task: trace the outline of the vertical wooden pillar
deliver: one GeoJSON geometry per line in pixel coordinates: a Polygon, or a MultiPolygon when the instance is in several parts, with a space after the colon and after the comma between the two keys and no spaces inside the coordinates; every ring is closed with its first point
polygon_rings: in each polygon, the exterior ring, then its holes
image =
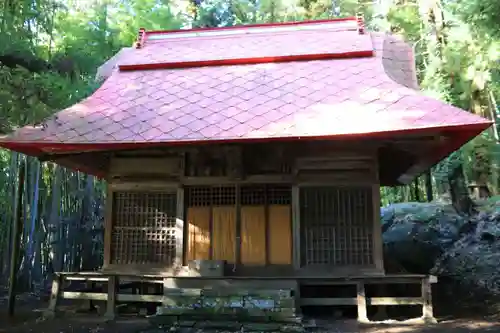
{"type": "Polygon", "coordinates": [[[112,263],[111,253],[113,225],[113,199],[114,193],[111,187],[109,180],[108,179],[107,187],[105,207],[104,235],[104,241],[103,268],[105,268],[112,263]]]}
{"type": "Polygon", "coordinates": [[[184,231],[186,223],[185,222],[185,218],[184,214],[185,210],[184,205],[184,187],[180,185],[177,189],[177,196],[176,219],[176,235],[175,233],[176,241],[176,266],[182,266],[185,262],[186,259],[184,253],[184,237],[185,233],[184,231]]]}
{"type": "Polygon", "coordinates": [[[213,204],[214,203],[210,202],[209,211],[209,256],[209,260],[213,260],[214,256],[214,219],[213,217],[214,213],[213,204]]]}
{"type": "Polygon", "coordinates": [[[375,266],[377,270],[383,274],[385,273],[384,269],[383,250],[382,227],[380,220],[380,188],[379,184],[374,184],[372,187],[373,223],[373,257],[375,266]]]}
{"type": "Polygon", "coordinates": [[[8,302],[8,316],[14,316],[15,298],[17,280],[17,276],[19,261],[19,256],[20,240],[22,232],[22,227],[23,201],[24,185],[26,165],[25,159],[22,158],[19,173],[17,195],[17,200],[14,212],[15,212],[15,216],[13,220],[13,226],[11,234],[11,243],[12,247],[11,251],[10,274],[9,279],[8,302]]]}
{"type": "Polygon", "coordinates": [[[48,318],[52,318],[55,317],[56,312],[56,308],[58,303],[61,290],[61,286],[63,282],[62,275],[57,273],[55,274],[54,275],[52,285],[50,298],[49,305],[48,309],[45,311],[44,316],[48,318]]]}
{"type": "Polygon", "coordinates": [[[423,320],[427,323],[436,323],[436,318],[435,320],[433,312],[432,295],[432,291],[431,287],[430,278],[428,277],[424,277],[426,278],[422,279],[421,286],[422,291],[423,307],[423,311],[422,316],[423,320]]]}
{"type": "MultiPolygon", "coordinates": [[[[291,220],[292,250],[292,259],[293,265],[295,272],[301,268],[300,243],[300,189],[298,185],[294,184],[291,190],[291,220]]],[[[300,315],[302,311],[301,310],[300,301],[301,297],[300,292],[300,283],[297,279],[296,287],[294,291],[294,296],[296,307],[296,314],[300,315]]]]}
{"type": "Polygon", "coordinates": [[[300,290],[300,282],[299,280],[295,280],[294,294],[295,311],[296,315],[301,315],[302,313],[302,309],[300,301],[301,297],[300,290]]]}
{"type": "Polygon", "coordinates": [[[241,212],[241,186],[238,182],[235,186],[235,212],[236,216],[235,227],[235,265],[233,268],[233,272],[237,271],[236,270],[237,266],[241,264],[241,247],[242,243],[241,212]]]}
{"type": "Polygon", "coordinates": [[[357,315],[358,322],[363,323],[368,323],[369,321],[367,315],[367,308],[366,295],[364,282],[361,281],[357,283],[357,307],[358,317],[357,315]]]}
{"type": "Polygon", "coordinates": [[[264,225],[265,235],[264,233],[265,241],[265,264],[266,266],[270,264],[270,244],[271,240],[270,235],[270,218],[269,211],[270,201],[268,195],[268,185],[264,185],[264,225]]]}
{"type": "MultiPolygon", "coordinates": [[[[375,182],[372,186],[373,226],[373,259],[376,270],[382,274],[385,274],[383,252],[382,225],[380,221],[380,202],[381,204],[380,193],[379,168],[378,163],[378,157],[375,153],[374,160],[374,170],[373,168],[375,182]]],[[[376,313],[374,317],[376,319],[384,320],[387,316],[387,306],[382,305],[377,307],[376,313]]],[[[382,284],[378,287],[383,296],[385,296],[386,286],[382,284]]]]}
{"type": "Polygon", "coordinates": [[[105,317],[108,320],[114,320],[116,316],[116,298],[119,281],[117,276],[111,275],[113,276],[109,276],[108,284],[107,297],[107,308],[106,312],[105,317]]]}
{"type": "Polygon", "coordinates": [[[163,294],[162,307],[166,307],[172,305],[174,305],[169,295],[171,295],[169,288],[171,287],[172,282],[172,278],[163,278],[162,293],[163,294]]]}
{"type": "Polygon", "coordinates": [[[293,265],[295,270],[299,270],[301,266],[300,259],[301,258],[300,253],[300,196],[299,198],[300,192],[298,185],[293,185],[292,188],[292,234],[293,242],[292,246],[293,252],[293,265]]]}
{"type": "Polygon", "coordinates": [[[374,174],[375,182],[372,186],[373,226],[373,258],[376,270],[382,274],[385,274],[384,266],[383,253],[382,226],[380,220],[380,190],[379,175],[378,158],[375,153],[374,160],[374,168],[373,170],[374,174]]]}

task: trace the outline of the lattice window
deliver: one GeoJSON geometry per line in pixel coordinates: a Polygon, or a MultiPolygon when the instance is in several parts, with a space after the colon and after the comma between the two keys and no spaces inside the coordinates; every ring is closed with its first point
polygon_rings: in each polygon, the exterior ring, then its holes
{"type": "MultiPolygon", "coordinates": [[[[242,205],[291,205],[291,187],[286,185],[245,185],[240,187],[240,199],[242,205]]],[[[236,205],[236,186],[194,186],[185,188],[187,196],[187,207],[208,206],[215,206],[236,205]]]]}
{"type": "Polygon", "coordinates": [[[120,191],[113,194],[113,225],[111,263],[116,264],[158,264],[168,266],[173,264],[176,256],[176,224],[177,196],[175,192],[130,192],[120,191]]]}
{"type": "Polygon", "coordinates": [[[265,205],[266,201],[266,187],[263,185],[253,185],[248,186],[241,187],[241,205],[249,206],[250,205],[255,205],[260,206],[265,205]]]}
{"type": "Polygon", "coordinates": [[[267,187],[267,203],[271,205],[291,205],[291,186],[283,185],[270,185],[268,186],[267,187]]]}
{"type": "Polygon", "coordinates": [[[185,188],[186,198],[187,196],[187,207],[211,206],[212,188],[208,186],[203,187],[189,187],[185,188]]]}
{"type": "Polygon", "coordinates": [[[185,187],[187,207],[212,206],[219,206],[236,205],[236,188],[233,186],[195,186],[191,187],[185,187]]]}
{"type": "Polygon", "coordinates": [[[303,265],[336,265],[340,266],[355,265],[368,265],[373,264],[372,249],[373,221],[372,196],[371,187],[309,187],[300,189],[300,222],[302,230],[302,246],[301,260],[303,265]]]}

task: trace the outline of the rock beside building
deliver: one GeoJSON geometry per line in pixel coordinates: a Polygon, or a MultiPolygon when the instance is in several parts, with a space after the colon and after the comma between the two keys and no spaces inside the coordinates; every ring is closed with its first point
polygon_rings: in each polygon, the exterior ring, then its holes
{"type": "Polygon", "coordinates": [[[381,215],[384,245],[384,253],[386,260],[386,269],[390,272],[398,272],[402,270],[417,273],[429,273],[439,276],[449,278],[461,283],[484,290],[496,295],[500,296],[500,202],[492,201],[482,203],[479,207],[480,213],[473,217],[462,216],[456,213],[451,205],[444,203],[406,203],[394,204],[381,209],[381,215]]]}

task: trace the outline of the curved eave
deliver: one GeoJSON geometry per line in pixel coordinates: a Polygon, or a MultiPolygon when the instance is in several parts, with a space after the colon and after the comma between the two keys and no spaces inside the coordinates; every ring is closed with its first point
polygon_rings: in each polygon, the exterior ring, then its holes
{"type": "Polygon", "coordinates": [[[409,136],[443,134],[450,138],[445,145],[435,147],[428,156],[419,157],[420,162],[401,175],[397,181],[402,184],[406,184],[445,157],[465,144],[490,126],[492,122],[487,122],[469,125],[447,126],[396,131],[341,135],[333,136],[317,136],[269,138],[236,139],[222,140],[205,140],[170,142],[138,143],[131,142],[113,143],[74,144],[31,142],[0,142],[1,147],[28,155],[55,161],[60,164],[80,171],[101,177],[105,177],[105,170],[90,163],[80,163],[73,161],[70,154],[111,152],[121,150],[161,147],[180,145],[185,146],[194,145],[234,143],[252,143],[276,141],[286,142],[295,141],[340,140],[382,140],[402,138],[409,136]]]}
{"type": "Polygon", "coordinates": [[[409,184],[416,178],[441,161],[455,151],[459,149],[487,129],[494,123],[491,122],[486,122],[483,124],[479,124],[472,126],[463,126],[459,129],[451,130],[449,129],[444,132],[448,137],[447,143],[433,147],[433,149],[428,151],[425,155],[418,157],[418,163],[414,165],[400,176],[398,177],[397,182],[402,185],[409,184]]]}
{"type": "Polygon", "coordinates": [[[84,143],[45,142],[35,141],[12,141],[8,140],[4,141],[0,138],[0,147],[13,150],[22,149],[32,153],[39,152],[40,154],[49,153],[86,152],[93,152],[111,150],[133,149],[144,146],[164,146],[187,145],[217,144],[220,143],[246,143],[276,141],[295,141],[302,140],[306,141],[344,139],[358,139],[366,137],[373,138],[380,138],[422,135],[444,132],[457,133],[463,132],[469,136],[469,133],[477,133],[469,138],[469,140],[488,128],[492,125],[492,121],[486,120],[485,121],[472,124],[450,125],[404,129],[389,131],[359,133],[332,135],[310,136],[306,135],[302,136],[263,137],[247,138],[237,138],[197,140],[162,141],[142,142],[106,142],[84,143]]]}

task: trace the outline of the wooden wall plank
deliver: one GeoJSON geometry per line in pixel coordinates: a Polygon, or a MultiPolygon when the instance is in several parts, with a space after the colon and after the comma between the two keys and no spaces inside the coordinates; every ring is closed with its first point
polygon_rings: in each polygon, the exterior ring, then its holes
{"type": "Polygon", "coordinates": [[[213,209],[213,217],[212,215],[213,223],[213,260],[225,260],[229,263],[234,263],[236,258],[235,252],[236,224],[236,210],[234,206],[215,206],[213,209]]]}
{"type": "Polygon", "coordinates": [[[265,218],[265,206],[241,206],[241,264],[262,265],[266,265],[266,240],[265,235],[266,231],[265,218]]]}
{"type": "Polygon", "coordinates": [[[292,241],[291,218],[291,205],[270,205],[269,208],[269,264],[292,264],[292,241]]]}
{"type": "Polygon", "coordinates": [[[138,158],[130,157],[112,157],[109,168],[109,177],[115,177],[147,174],[152,175],[165,175],[180,176],[182,169],[182,161],[180,157],[166,157],[156,158],[136,157],[138,158]],[[143,167],[147,165],[147,170],[143,167]]]}
{"type": "Polygon", "coordinates": [[[210,207],[205,207],[189,207],[187,211],[188,233],[187,260],[206,260],[210,259],[210,214],[211,212],[210,207]]]}

